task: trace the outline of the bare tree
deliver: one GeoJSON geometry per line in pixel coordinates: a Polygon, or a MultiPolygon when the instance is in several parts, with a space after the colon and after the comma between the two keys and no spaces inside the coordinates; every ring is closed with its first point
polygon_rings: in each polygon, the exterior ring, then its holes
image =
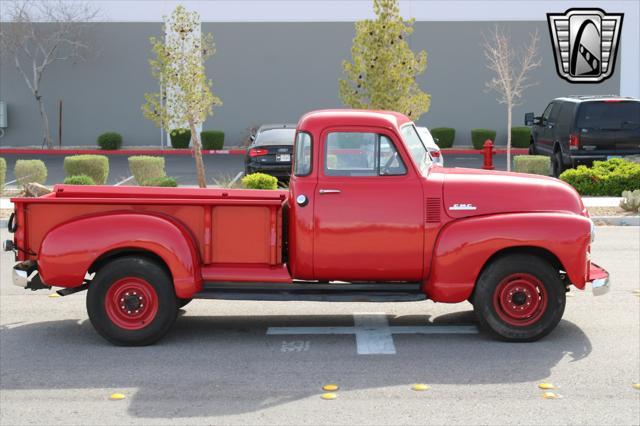
{"type": "Polygon", "coordinates": [[[74,2],[59,0],[9,1],[3,5],[3,13],[7,18],[5,22],[0,23],[0,52],[4,60],[14,63],[19,73],[23,78],[37,103],[42,120],[43,134],[43,144],[52,149],[52,142],[48,119],[41,93],[41,80],[46,69],[56,61],[75,60],[84,60],[91,51],[87,38],[86,31],[97,14],[97,9],[85,2],[74,2]]]}
{"type": "Polygon", "coordinates": [[[516,51],[512,46],[510,34],[502,28],[496,25],[489,33],[483,35],[484,40],[483,47],[487,68],[494,72],[495,76],[491,80],[486,82],[487,91],[496,91],[498,102],[507,105],[507,169],[511,171],[511,142],[512,110],[514,106],[520,105],[525,89],[535,84],[529,80],[529,73],[541,65],[541,61],[538,57],[538,47],[539,37],[537,31],[530,35],[529,42],[516,51]]]}

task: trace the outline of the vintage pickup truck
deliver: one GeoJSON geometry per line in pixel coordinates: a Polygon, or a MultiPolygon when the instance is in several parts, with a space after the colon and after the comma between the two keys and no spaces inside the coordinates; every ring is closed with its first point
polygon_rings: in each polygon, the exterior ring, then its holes
{"type": "Polygon", "coordinates": [[[297,126],[292,175],[288,191],[55,185],[52,193],[36,198],[14,198],[15,210],[8,224],[15,237],[4,244],[6,250],[15,252],[14,284],[31,289],[61,287],[61,296],[87,289],[86,305],[92,325],[109,342],[125,345],[151,345],[167,333],[176,319],[178,309],[193,299],[392,302],[430,300],[447,303],[471,302],[482,327],[497,337],[512,341],[533,341],[549,333],[561,319],[570,285],[583,289],[590,282],[595,294],[608,291],[608,273],[590,262],[590,245],[594,237],[594,226],[575,189],[557,179],[521,174],[434,166],[412,122],[402,114],[382,111],[329,110],[307,113],[297,126]]]}

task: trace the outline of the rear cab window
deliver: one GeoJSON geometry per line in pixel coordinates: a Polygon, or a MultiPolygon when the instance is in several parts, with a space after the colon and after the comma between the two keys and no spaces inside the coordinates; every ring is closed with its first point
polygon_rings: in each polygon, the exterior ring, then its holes
{"type": "Polygon", "coordinates": [[[312,140],[310,134],[301,131],[297,134],[295,142],[294,172],[294,176],[306,176],[310,174],[312,169],[312,140]]]}

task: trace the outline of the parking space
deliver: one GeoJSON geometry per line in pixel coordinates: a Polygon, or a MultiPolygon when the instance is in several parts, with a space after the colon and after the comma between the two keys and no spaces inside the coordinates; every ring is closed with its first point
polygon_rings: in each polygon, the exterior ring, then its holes
{"type": "MultiPolygon", "coordinates": [[[[471,304],[443,305],[430,302],[384,303],[245,302],[197,300],[185,307],[171,333],[157,345],[138,348],[113,347],[97,336],[87,318],[83,293],[65,297],[48,297],[49,291],[27,292],[10,284],[11,256],[3,253],[0,263],[0,424],[23,424],[27,418],[36,423],[57,424],[432,424],[638,424],[640,420],[640,391],[632,386],[640,381],[640,326],[639,267],[636,261],[640,243],[639,228],[599,227],[592,257],[611,272],[614,287],[609,294],[595,299],[589,292],[571,291],[563,321],[553,333],[539,342],[524,344],[500,343],[477,331],[471,304]],[[339,384],[336,400],[319,398],[325,383],[339,384]],[[554,383],[559,399],[544,399],[539,383],[554,383]],[[426,383],[431,389],[419,393],[410,388],[416,383],[426,383]],[[126,396],[117,402],[108,399],[114,391],[126,396]]],[[[2,229],[0,239],[9,237],[2,229]]]]}

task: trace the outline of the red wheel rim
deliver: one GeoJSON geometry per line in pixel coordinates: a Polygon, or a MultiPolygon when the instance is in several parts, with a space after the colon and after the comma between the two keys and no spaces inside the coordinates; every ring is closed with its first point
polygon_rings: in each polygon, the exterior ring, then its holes
{"type": "Polygon", "coordinates": [[[496,312],[503,321],[512,326],[523,327],[531,325],[537,322],[543,315],[546,309],[548,302],[548,296],[544,286],[540,280],[532,275],[524,273],[517,273],[508,276],[499,283],[495,290],[493,300],[493,305],[496,312]]]}
{"type": "Polygon", "coordinates": [[[158,310],[158,297],[152,285],[143,279],[135,277],[125,277],[112,284],[105,297],[105,304],[106,312],[110,320],[118,327],[129,330],[138,330],[144,328],[154,320],[158,310]]]}

